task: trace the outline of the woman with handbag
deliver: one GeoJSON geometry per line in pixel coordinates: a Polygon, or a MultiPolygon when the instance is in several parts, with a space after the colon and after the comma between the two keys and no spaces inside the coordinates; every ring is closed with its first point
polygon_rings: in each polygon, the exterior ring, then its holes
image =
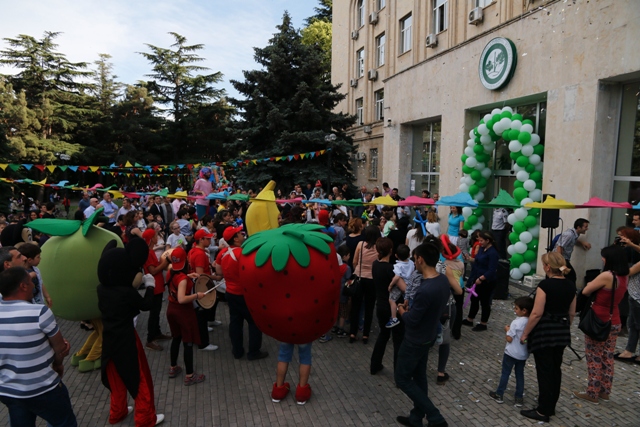
{"type": "Polygon", "coordinates": [[[364,230],[364,240],[357,244],[353,260],[353,270],[357,276],[356,281],[359,281],[355,295],[352,298],[352,303],[350,317],[350,343],[354,343],[357,337],[360,312],[361,307],[364,300],[364,308],[363,343],[367,345],[373,317],[373,313],[376,297],[373,283],[372,268],[373,262],[378,259],[376,248],[376,242],[381,237],[380,230],[374,226],[367,226],[364,230]]]}
{"type": "Polygon", "coordinates": [[[565,277],[570,272],[562,255],[556,252],[551,252],[543,255],[541,260],[547,277],[540,282],[536,290],[534,306],[527,325],[521,337],[521,343],[527,343],[528,349],[534,356],[539,390],[538,407],[530,410],[522,410],[521,415],[539,421],[549,422],[549,417],[555,415],[555,409],[560,393],[562,375],[561,370],[563,355],[566,346],[571,343],[570,326],[575,315],[576,297],[576,285],[565,277]]]}
{"type": "Polygon", "coordinates": [[[575,397],[597,404],[599,399],[608,400],[611,392],[614,370],[614,353],[616,346],[616,341],[622,327],[618,305],[623,298],[627,290],[629,268],[625,254],[624,248],[614,245],[602,249],[601,254],[604,264],[603,272],[599,275],[582,290],[582,294],[588,296],[595,294],[590,305],[581,314],[580,328],[585,334],[585,354],[587,362],[589,380],[586,392],[572,392],[575,397]]]}

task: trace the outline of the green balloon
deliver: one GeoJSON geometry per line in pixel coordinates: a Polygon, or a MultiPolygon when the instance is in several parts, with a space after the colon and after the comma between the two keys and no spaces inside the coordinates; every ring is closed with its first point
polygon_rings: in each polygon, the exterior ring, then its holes
{"type": "Polygon", "coordinates": [[[471,178],[475,181],[478,181],[482,176],[480,172],[480,171],[474,169],[470,174],[471,178]]]}
{"type": "Polygon", "coordinates": [[[501,119],[502,118],[507,118],[511,119],[512,115],[512,113],[508,111],[505,111],[500,114],[501,119]]]}
{"type": "Polygon", "coordinates": [[[476,181],[476,186],[477,184],[479,188],[485,188],[487,185],[488,183],[486,178],[482,177],[480,179],[476,181]]]}
{"type": "Polygon", "coordinates": [[[523,221],[518,221],[514,224],[513,228],[514,230],[518,235],[522,233],[527,230],[527,228],[523,221]]]}
{"type": "Polygon", "coordinates": [[[521,181],[516,180],[514,183],[514,189],[521,188],[523,188],[523,182],[521,181]]]}
{"type": "Polygon", "coordinates": [[[490,159],[490,155],[483,152],[483,153],[477,155],[476,157],[478,161],[479,162],[484,163],[486,164],[490,159]]]}
{"type": "Polygon", "coordinates": [[[489,133],[489,136],[493,139],[491,140],[495,141],[499,139],[499,136],[491,129],[489,133]]]}
{"type": "Polygon", "coordinates": [[[466,222],[465,222],[463,226],[464,229],[468,231],[470,231],[472,227],[471,225],[466,222]]]}
{"type": "Polygon", "coordinates": [[[492,130],[495,123],[493,120],[488,120],[490,121],[486,122],[486,126],[491,130],[492,130]]]}
{"type": "Polygon", "coordinates": [[[482,119],[478,122],[481,124],[484,124],[485,123],[484,119],[482,119]]]}
{"type": "Polygon", "coordinates": [[[510,134],[510,130],[504,130],[502,134],[502,139],[507,142],[511,141],[510,134]]]}
{"type": "Polygon", "coordinates": [[[478,136],[479,138],[480,134],[478,131],[477,127],[473,129],[474,134],[477,138],[478,136]]]}
{"type": "Polygon", "coordinates": [[[522,121],[523,118],[522,115],[515,113],[517,114],[513,114],[511,118],[513,119],[511,120],[518,120],[522,121]]]}
{"type": "Polygon", "coordinates": [[[484,152],[484,148],[481,144],[477,144],[473,146],[473,149],[474,153],[479,154],[484,152]]]}
{"type": "Polygon", "coordinates": [[[539,243],[539,241],[537,238],[533,238],[532,241],[527,244],[527,246],[528,250],[537,251],[539,243]]]}
{"type": "Polygon", "coordinates": [[[462,168],[463,173],[466,174],[471,174],[475,169],[469,167],[465,165],[463,165],[462,168]]]}
{"type": "Polygon", "coordinates": [[[530,174],[535,171],[535,166],[531,164],[528,164],[525,168],[526,172],[530,174]]]}
{"type": "Polygon", "coordinates": [[[517,158],[516,163],[521,167],[526,168],[526,167],[529,163],[529,158],[523,155],[521,155],[521,156],[517,158]]]}
{"type": "Polygon", "coordinates": [[[522,254],[516,253],[517,254],[513,254],[510,260],[511,267],[516,268],[517,268],[524,262],[524,258],[522,254]]]}
{"type": "Polygon", "coordinates": [[[468,159],[468,156],[464,154],[461,156],[461,160],[463,164],[465,164],[467,159],[468,159]]]}
{"type": "MultiPolygon", "coordinates": [[[[514,197],[518,203],[525,198],[528,197],[528,191],[523,188],[516,188],[514,191],[514,197]]],[[[522,230],[521,232],[524,231],[526,230],[522,230]]]]}
{"type": "Polygon", "coordinates": [[[536,252],[535,252],[532,250],[527,250],[523,255],[524,261],[529,263],[532,262],[536,260],[536,252]]]}
{"type": "Polygon", "coordinates": [[[514,244],[519,241],[519,236],[517,233],[513,232],[512,231],[509,235],[509,241],[513,244],[514,244]]]}
{"type": "Polygon", "coordinates": [[[492,119],[494,122],[495,123],[500,121],[501,119],[501,115],[499,114],[494,114],[492,117],[492,119]]]}
{"type": "Polygon", "coordinates": [[[529,119],[526,119],[521,122],[524,124],[528,124],[533,126],[533,121],[529,119]]]}
{"type": "Polygon", "coordinates": [[[469,223],[472,226],[477,224],[478,222],[478,217],[474,215],[470,215],[465,221],[465,223],[469,223]]]}
{"type": "Polygon", "coordinates": [[[528,210],[529,215],[531,215],[537,217],[540,215],[540,211],[542,211],[538,208],[532,208],[528,210]]]}
{"type": "Polygon", "coordinates": [[[537,219],[536,217],[532,215],[528,215],[523,221],[527,228],[531,228],[537,225],[537,219]]]}
{"type": "Polygon", "coordinates": [[[544,152],[544,146],[540,144],[539,144],[535,146],[534,147],[534,154],[536,154],[540,156],[542,156],[544,152]]]}
{"type": "Polygon", "coordinates": [[[520,132],[518,137],[518,141],[519,141],[523,144],[525,144],[531,141],[531,134],[527,132],[520,132]]]}
{"type": "Polygon", "coordinates": [[[510,136],[510,139],[513,140],[518,140],[520,133],[520,131],[515,129],[512,129],[508,131],[510,136]]]}
{"type": "Polygon", "coordinates": [[[482,216],[483,213],[482,208],[477,208],[473,210],[473,215],[477,216],[478,217],[482,216]]]}
{"type": "Polygon", "coordinates": [[[530,179],[536,181],[541,181],[542,179],[542,173],[538,171],[532,171],[534,172],[530,172],[529,180],[530,179]]]}
{"type": "Polygon", "coordinates": [[[472,196],[476,195],[479,191],[479,189],[478,185],[474,184],[470,186],[468,191],[471,196],[472,196]]]}
{"type": "Polygon", "coordinates": [[[476,136],[474,139],[475,144],[481,144],[481,141],[479,136],[476,136]]]}
{"type": "MultiPolygon", "coordinates": [[[[521,156],[521,152],[519,151],[517,152],[510,152],[510,154],[509,155],[511,159],[515,161],[521,156]]],[[[464,160],[463,161],[464,163],[464,160]]]]}
{"type": "Polygon", "coordinates": [[[542,189],[542,182],[540,181],[535,181],[536,185],[536,189],[542,189]]]}

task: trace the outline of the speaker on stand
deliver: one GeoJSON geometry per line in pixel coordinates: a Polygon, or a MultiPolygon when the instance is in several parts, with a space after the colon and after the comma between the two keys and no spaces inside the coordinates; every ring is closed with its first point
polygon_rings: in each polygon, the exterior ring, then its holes
{"type": "MultiPolygon", "coordinates": [[[[547,228],[547,252],[552,251],[551,244],[553,237],[553,230],[559,227],[559,209],[541,209],[541,228],[547,228]]],[[[543,194],[543,203],[550,196],[555,198],[555,194],[543,194]]]]}

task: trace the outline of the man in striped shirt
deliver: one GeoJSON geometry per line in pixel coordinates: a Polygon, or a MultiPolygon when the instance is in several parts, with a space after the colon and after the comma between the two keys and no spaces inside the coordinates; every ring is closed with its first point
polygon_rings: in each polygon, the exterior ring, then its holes
{"type": "Polygon", "coordinates": [[[21,267],[11,267],[0,273],[0,328],[3,332],[0,336],[0,401],[8,407],[11,426],[35,426],[37,416],[45,419],[49,425],[75,427],[77,424],[67,389],[61,381],[63,373],[63,358],[69,354],[69,343],[64,340],[50,309],[43,305],[30,303],[33,297],[34,285],[27,271],[21,267]]]}

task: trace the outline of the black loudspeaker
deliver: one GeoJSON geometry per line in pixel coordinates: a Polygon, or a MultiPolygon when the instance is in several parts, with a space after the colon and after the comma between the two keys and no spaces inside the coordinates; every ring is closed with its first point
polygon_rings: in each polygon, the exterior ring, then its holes
{"type": "MultiPolygon", "coordinates": [[[[541,209],[541,228],[550,228],[554,229],[559,227],[559,209],[541,209]]],[[[543,194],[543,203],[548,196],[555,197],[555,194],[543,194]]]]}
{"type": "Polygon", "coordinates": [[[504,300],[508,299],[509,293],[509,282],[510,264],[508,260],[499,260],[497,272],[496,286],[494,290],[493,298],[499,300],[504,300]]]}

